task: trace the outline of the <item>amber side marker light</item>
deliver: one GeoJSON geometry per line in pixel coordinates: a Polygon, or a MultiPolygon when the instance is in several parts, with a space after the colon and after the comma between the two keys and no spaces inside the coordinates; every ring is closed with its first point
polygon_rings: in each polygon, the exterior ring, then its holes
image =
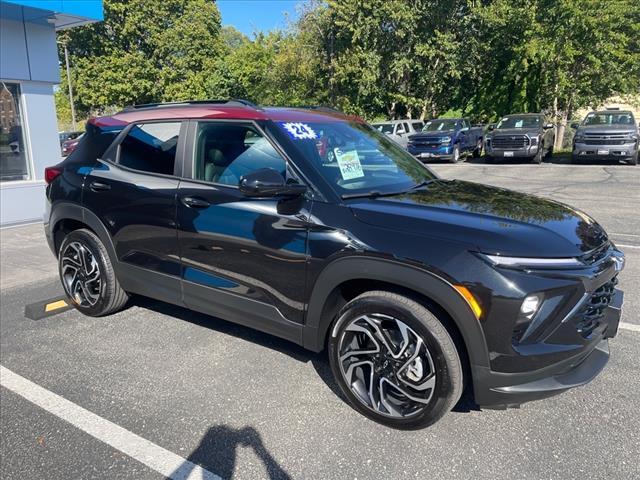
{"type": "Polygon", "coordinates": [[[465,287],[461,285],[454,285],[454,288],[462,295],[469,305],[477,319],[479,320],[482,314],[482,309],[478,302],[470,291],[465,287]]]}

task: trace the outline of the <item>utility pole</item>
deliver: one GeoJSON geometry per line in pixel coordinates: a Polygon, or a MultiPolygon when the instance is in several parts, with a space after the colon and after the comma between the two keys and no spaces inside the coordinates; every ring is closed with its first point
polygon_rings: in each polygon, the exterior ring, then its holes
{"type": "Polygon", "coordinates": [[[75,131],[76,129],[76,119],[73,92],[70,75],[70,66],[67,46],[66,42],[63,43],[64,49],[66,68],[66,72],[68,85],[68,91],[70,103],[72,120],[72,130],[75,131]]]}

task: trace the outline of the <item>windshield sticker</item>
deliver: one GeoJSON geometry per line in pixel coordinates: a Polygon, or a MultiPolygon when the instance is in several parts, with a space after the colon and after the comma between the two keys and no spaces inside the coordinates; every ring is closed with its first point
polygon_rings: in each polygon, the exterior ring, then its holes
{"type": "Polygon", "coordinates": [[[343,180],[349,180],[364,177],[363,169],[356,150],[343,151],[335,147],[334,152],[343,180]]]}
{"type": "Polygon", "coordinates": [[[517,120],[515,123],[515,128],[522,128],[523,126],[524,120],[517,120]]]}
{"type": "Polygon", "coordinates": [[[286,123],[280,123],[293,139],[300,140],[308,139],[313,140],[317,138],[317,135],[313,129],[308,125],[304,123],[296,122],[290,122],[286,123]]]}

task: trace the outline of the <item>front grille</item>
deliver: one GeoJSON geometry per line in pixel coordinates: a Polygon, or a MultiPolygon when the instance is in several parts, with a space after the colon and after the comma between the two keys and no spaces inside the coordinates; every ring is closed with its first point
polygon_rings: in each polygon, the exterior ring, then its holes
{"type": "Polygon", "coordinates": [[[613,297],[616,286],[618,282],[617,277],[613,278],[590,294],[577,314],[575,315],[576,329],[583,337],[587,337],[599,326],[601,321],[604,317],[606,308],[608,307],[613,297]]]}
{"type": "Polygon", "coordinates": [[[526,135],[512,135],[508,136],[506,135],[504,136],[494,136],[491,141],[492,147],[500,149],[522,149],[529,146],[530,140],[526,135]]]}
{"type": "Polygon", "coordinates": [[[432,138],[434,139],[420,140],[414,140],[410,142],[412,146],[430,147],[434,147],[439,146],[442,144],[442,140],[439,138],[432,138]]]}
{"type": "Polygon", "coordinates": [[[585,139],[584,143],[588,145],[622,145],[630,142],[626,140],[622,139],[611,140],[601,139],[585,139]]]}

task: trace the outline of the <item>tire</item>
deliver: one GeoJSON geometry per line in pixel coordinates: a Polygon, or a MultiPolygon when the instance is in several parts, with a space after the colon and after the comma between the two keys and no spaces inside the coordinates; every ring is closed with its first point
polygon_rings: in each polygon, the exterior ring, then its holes
{"type": "Polygon", "coordinates": [[[550,159],[552,158],[554,152],[554,148],[553,145],[551,145],[545,155],[545,159],[549,160],[550,159]]]}
{"type": "Polygon", "coordinates": [[[76,309],[86,315],[96,317],[108,315],[122,309],[128,301],[129,296],[121,287],[117,279],[106,249],[98,237],[88,229],[80,229],[71,232],[63,240],[58,254],[59,274],[63,287],[68,298],[76,309]]]}
{"type": "Polygon", "coordinates": [[[451,163],[457,163],[461,160],[460,153],[460,148],[459,144],[455,144],[453,148],[452,156],[450,160],[451,163]]]}
{"type": "Polygon", "coordinates": [[[580,162],[577,155],[573,154],[571,156],[571,164],[580,164],[580,162]]]}
{"type": "Polygon", "coordinates": [[[473,158],[478,158],[481,156],[483,148],[483,143],[482,139],[479,139],[477,142],[476,147],[473,151],[473,158]]]}
{"type": "Polygon", "coordinates": [[[495,164],[496,162],[495,157],[488,155],[485,154],[485,158],[484,156],[485,162],[487,164],[495,164]]]}
{"type": "Polygon", "coordinates": [[[371,291],[358,296],[342,308],[331,331],[328,347],[328,353],[332,371],[341,390],[353,408],[370,419],[387,426],[399,429],[418,429],[432,425],[452,409],[459,399],[463,390],[463,373],[460,357],[453,340],[444,326],[427,308],[415,301],[399,294],[383,291],[371,291]],[[381,341],[380,332],[385,332],[386,342],[381,341]],[[369,389],[373,385],[378,388],[369,389]]]}
{"type": "Polygon", "coordinates": [[[536,164],[540,164],[542,163],[543,155],[543,149],[541,146],[538,151],[534,157],[532,157],[532,163],[536,164]]]}
{"type": "Polygon", "coordinates": [[[631,165],[638,165],[638,158],[640,154],[640,152],[637,152],[629,159],[628,163],[631,165]]]}

